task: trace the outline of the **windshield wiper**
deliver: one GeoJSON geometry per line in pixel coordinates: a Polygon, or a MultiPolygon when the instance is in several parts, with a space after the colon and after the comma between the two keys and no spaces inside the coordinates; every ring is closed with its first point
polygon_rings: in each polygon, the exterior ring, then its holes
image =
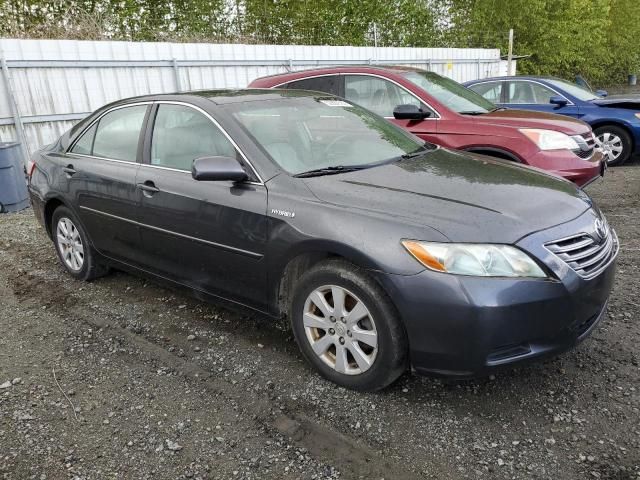
{"type": "Polygon", "coordinates": [[[352,171],[361,170],[370,166],[371,165],[351,166],[344,166],[340,165],[338,166],[332,166],[315,169],[303,172],[293,175],[294,177],[301,178],[335,174],[344,173],[352,171]]]}
{"type": "Polygon", "coordinates": [[[496,107],[492,109],[487,113],[491,113],[499,111],[507,110],[507,108],[505,107],[496,107]]]}
{"type": "Polygon", "coordinates": [[[462,112],[457,112],[464,115],[480,115],[488,113],[487,111],[460,111],[462,112]]]}
{"type": "Polygon", "coordinates": [[[402,159],[409,159],[424,155],[424,154],[433,150],[434,150],[435,145],[434,145],[427,142],[421,146],[417,149],[413,151],[404,154],[399,157],[402,159]]]}

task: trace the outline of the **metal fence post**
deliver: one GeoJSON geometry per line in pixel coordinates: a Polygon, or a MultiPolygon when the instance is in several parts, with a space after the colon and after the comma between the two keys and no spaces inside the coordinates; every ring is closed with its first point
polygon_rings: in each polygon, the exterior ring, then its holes
{"type": "Polygon", "coordinates": [[[172,66],[174,74],[175,83],[177,92],[182,92],[180,77],[179,67],[178,62],[176,58],[173,58],[171,62],[172,62],[172,66]]]}
{"type": "Polygon", "coordinates": [[[23,156],[23,160],[25,167],[30,157],[26,136],[24,130],[22,121],[15,98],[8,65],[3,55],[0,59],[1,68],[6,92],[7,100],[12,113],[14,126],[15,127],[17,140],[20,144],[23,156]]]}
{"type": "Polygon", "coordinates": [[[480,79],[481,77],[481,61],[479,57],[477,60],[477,79],[480,79]]]}

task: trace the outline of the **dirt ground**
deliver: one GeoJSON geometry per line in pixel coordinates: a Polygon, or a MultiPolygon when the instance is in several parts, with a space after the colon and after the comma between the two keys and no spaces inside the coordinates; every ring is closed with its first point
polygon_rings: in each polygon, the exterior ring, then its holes
{"type": "Polygon", "coordinates": [[[587,188],[606,213],[622,242],[617,280],[606,320],[589,339],[568,354],[545,362],[503,371],[489,378],[454,384],[405,374],[394,386],[378,394],[353,393],[322,380],[303,362],[287,326],[225,310],[123,273],[115,273],[89,284],[76,281],[63,273],[50,243],[30,212],[0,215],[0,477],[14,479],[180,479],[307,479],[512,478],[640,480],[640,307],[638,271],[640,267],[640,166],[610,169],[607,179],[587,188]]]}

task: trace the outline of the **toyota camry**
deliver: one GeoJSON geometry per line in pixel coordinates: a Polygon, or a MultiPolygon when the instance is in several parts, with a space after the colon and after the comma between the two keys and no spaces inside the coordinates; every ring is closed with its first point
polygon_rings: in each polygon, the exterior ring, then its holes
{"type": "Polygon", "coordinates": [[[92,280],[116,268],[185,287],[200,298],[256,311],[274,317],[287,316],[302,354],[319,373],[338,384],[358,390],[376,390],[387,386],[408,368],[420,373],[464,377],[486,374],[497,367],[563,352],[587,337],[603,318],[614,277],[618,239],[589,195],[570,182],[532,168],[484,156],[453,151],[430,144],[353,103],[325,94],[287,90],[247,90],[243,91],[206,91],[130,98],[100,108],[52,144],[34,153],[29,166],[31,200],[36,214],[52,241],[62,266],[77,280],[92,280]]]}

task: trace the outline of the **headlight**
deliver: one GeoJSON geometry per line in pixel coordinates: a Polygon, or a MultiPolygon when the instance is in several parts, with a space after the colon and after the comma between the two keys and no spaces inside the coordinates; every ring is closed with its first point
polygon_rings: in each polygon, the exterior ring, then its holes
{"type": "Polygon", "coordinates": [[[564,133],[552,130],[536,129],[518,129],[521,132],[537,145],[542,150],[557,150],[561,149],[576,150],[580,148],[577,142],[572,138],[564,133]]]}
{"type": "Polygon", "coordinates": [[[484,244],[471,244],[437,243],[408,240],[403,240],[402,243],[409,253],[424,266],[435,271],[453,274],[492,277],[523,277],[546,278],[547,276],[537,264],[524,252],[514,247],[506,245],[484,244]]]}
{"type": "Polygon", "coordinates": [[[634,116],[639,119],[640,119],[640,112],[636,113],[634,113],[634,116]]]}

